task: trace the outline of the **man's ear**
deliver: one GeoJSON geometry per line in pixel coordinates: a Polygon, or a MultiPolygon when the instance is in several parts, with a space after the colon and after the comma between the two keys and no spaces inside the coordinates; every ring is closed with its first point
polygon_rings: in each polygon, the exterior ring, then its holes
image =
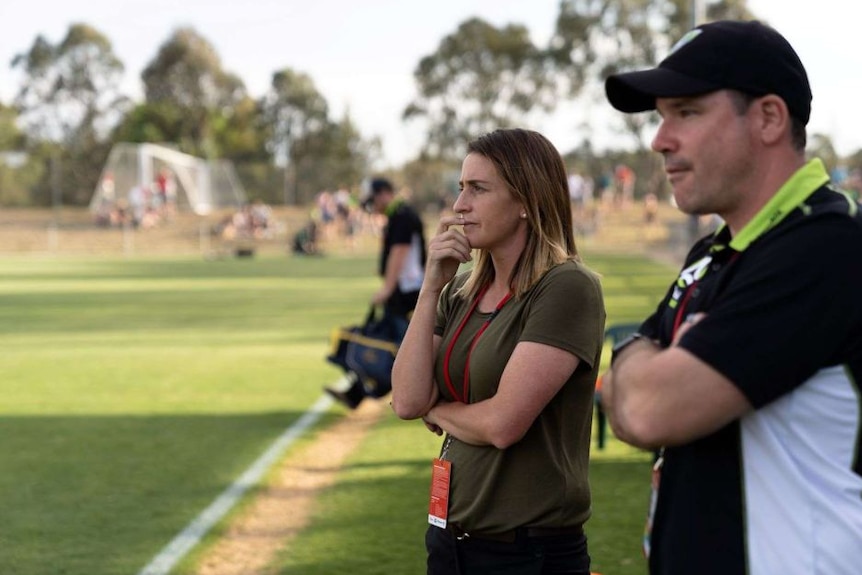
{"type": "Polygon", "coordinates": [[[789,134],[791,130],[791,118],[786,103],[778,96],[773,94],[769,94],[755,101],[752,105],[757,106],[759,122],[757,126],[760,131],[762,141],[766,144],[773,144],[780,140],[785,134],[789,134]]]}

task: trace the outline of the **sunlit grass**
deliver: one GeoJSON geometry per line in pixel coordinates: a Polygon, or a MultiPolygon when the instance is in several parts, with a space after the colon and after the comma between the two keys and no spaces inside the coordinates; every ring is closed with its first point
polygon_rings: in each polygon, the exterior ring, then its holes
{"type": "MultiPolygon", "coordinates": [[[[324,575],[349,572],[360,575],[380,575],[392,573],[423,573],[425,569],[424,533],[427,527],[427,512],[431,459],[439,453],[440,438],[430,433],[419,422],[401,422],[390,413],[353,456],[336,485],[323,494],[311,525],[281,555],[278,572],[282,574],[324,575]]],[[[593,515],[586,525],[593,570],[608,575],[643,575],[647,571],[640,546],[647,500],[651,455],[619,442],[610,434],[603,450],[592,447],[590,476],[593,501],[593,515]]],[[[602,274],[609,325],[643,318],[657,305],[673,275],[673,269],[635,256],[608,256],[591,253],[590,265],[602,274]]]]}
{"type": "MultiPolygon", "coordinates": [[[[137,572],[320,396],[322,386],[340,373],[325,361],[331,328],[360,321],[378,284],[372,255],[360,257],[268,258],[208,262],[190,258],[113,260],[6,258],[0,261],[0,371],[0,509],[0,574],[130,575],[137,572]]],[[[280,558],[284,573],[417,573],[423,571],[429,461],[439,449],[439,439],[414,422],[401,422],[389,414],[371,433],[332,487],[321,497],[311,526],[280,558]]],[[[644,573],[638,546],[645,502],[648,456],[610,439],[605,451],[593,451],[593,517],[587,525],[595,569],[608,575],[644,573]]],[[[673,271],[638,257],[590,255],[589,263],[602,274],[610,323],[641,319],[657,304],[673,271]]]]}
{"type": "Polygon", "coordinates": [[[62,573],[71,575],[130,574],[139,570],[321,395],[321,386],[339,376],[339,371],[324,360],[332,327],[359,320],[376,285],[373,258],[310,260],[288,258],[207,262],[196,260],[33,260],[13,258],[0,260],[0,337],[2,341],[0,395],[0,503],[4,515],[0,530],[0,573],[27,575],[62,573]]]}

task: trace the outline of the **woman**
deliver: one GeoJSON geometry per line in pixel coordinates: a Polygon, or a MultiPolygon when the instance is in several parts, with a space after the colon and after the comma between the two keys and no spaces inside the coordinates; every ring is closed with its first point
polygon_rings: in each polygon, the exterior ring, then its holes
{"type": "Polygon", "coordinates": [[[590,495],[587,475],[594,385],[600,360],[605,314],[599,279],[579,261],[574,241],[565,167],[559,154],[548,140],[532,130],[496,130],[469,143],[453,215],[443,217],[429,246],[426,273],[414,314],[393,368],[393,409],[403,419],[422,418],[430,430],[446,435],[439,459],[435,460],[426,544],[429,574],[558,573],[590,574],[583,524],[590,515],[590,495]],[[472,270],[456,275],[460,265],[473,260],[472,270]]]}

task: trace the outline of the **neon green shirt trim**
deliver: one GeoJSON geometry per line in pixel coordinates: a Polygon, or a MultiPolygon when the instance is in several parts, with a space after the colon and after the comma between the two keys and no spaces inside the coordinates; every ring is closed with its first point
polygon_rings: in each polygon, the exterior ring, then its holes
{"type": "Polygon", "coordinates": [[[384,213],[388,218],[392,216],[404,202],[404,198],[396,197],[388,204],[384,210],[384,213]]]}
{"type": "Polygon", "coordinates": [[[793,174],[770,200],[754,217],[731,241],[729,247],[741,253],[755,240],[781,221],[819,188],[829,182],[829,176],[823,163],[818,157],[811,160],[793,174]]]}

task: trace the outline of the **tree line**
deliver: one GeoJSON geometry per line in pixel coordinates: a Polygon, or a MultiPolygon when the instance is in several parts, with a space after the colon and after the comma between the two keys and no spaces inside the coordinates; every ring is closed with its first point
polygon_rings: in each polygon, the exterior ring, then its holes
{"type": "MultiPolygon", "coordinates": [[[[119,90],[124,68],[106,36],[86,23],[74,23],[60,42],[54,43],[40,35],[10,63],[21,79],[13,101],[0,104],[0,205],[86,205],[112,145],[117,142],[158,142],[199,157],[231,159],[249,195],[273,204],[305,204],[320,190],[354,186],[364,178],[380,155],[381,141],[362,136],[349,114],[333,119],[328,103],[307,72],[286,68],[273,72],[268,90],[259,98],[249,94],[240,76],[224,68],[214,46],[190,26],[173,30],[141,73],[144,101],[134,101],[119,90]]],[[[528,126],[534,114],[553,114],[561,102],[598,97],[605,77],[617,71],[650,66],[693,24],[692,0],[561,0],[553,34],[546,47],[533,44],[528,29],[519,23],[496,27],[481,18],[469,18],[442,39],[434,52],[420,59],[414,70],[416,95],[400,114],[403,121],[418,123],[426,137],[418,155],[390,175],[411,188],[419,201],[433,201],[442,190],[452,187],[451,174],[458,169],[466,140],[500,126],[528,126]]],[[[639,186],[662,195],[660,169],[645,143],[644,133],[657,118],[647,115],[620,115],[618,131],[631,137],[627,149],[597,152],[588,137],[565,155],[571,167],[586,175],[599,175],[621,161],[639,170],[639,186]]],[[[862,168],[862,150],[849,158],[838,158],[827,135],[812,135],[810,148],[834,167],[840,162],[862,168]]],[[[744,0],[721,0],[707,5],[707,19],[752,18],[744,0]]]]}

